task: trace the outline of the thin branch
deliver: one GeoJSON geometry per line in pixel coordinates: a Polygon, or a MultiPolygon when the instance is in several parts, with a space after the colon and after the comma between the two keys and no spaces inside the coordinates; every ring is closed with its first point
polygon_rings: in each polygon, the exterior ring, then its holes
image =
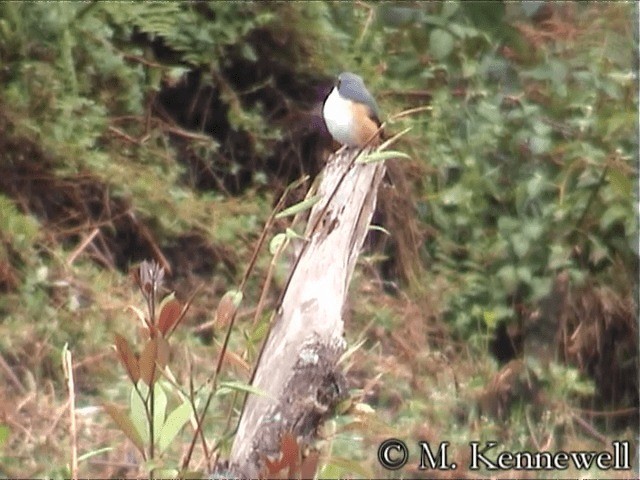
{"type": "Polygon", "coordinates": [[[433,107],[429,106],[421,106],[402,111],[389,117],[389,120],[393,121],[398,119],[401,118],[426,111],[431,111],[433,107]]]}
{"type": "Polygon", "coordinates": [[[27,393],[27,391],[15,374],[11,368],[0,353],[0,367],[5,373],[7,377],[20,392],[23,395],[27,393]]]}
{"type": "Polygon", "coordinates": [[[599,432],[590,424],[588,422],[577,415],[572,413],[571,416],[572,420],[582,427],[584,431],[588,434],[593,438],[599,441],[604,444],[608,444],[608,439],[604,435],[599,432]]]}
{"type": "MultiPolygon", "coordinates": [[[[208,396],[199,419],[196,415],[197,421],[197,428],[182,464],[183,469],[186,469],[191,459],[197,438],[202,435],[202,427],[207,412],[216,390],[217,379],[221,370],[224,359],[237,314],[238,309],[235,309],[229,321],[222,347],[218,355],[215,369],[211,378],[212,390],[208,396]]],[[[266,222],[251,259],[245,271],[238,290],[244,294],[244,289],[249,276],[256,264],[259,252],[263,245],[274,221],[277,213],[284,204],[289,192],[293,187],[298,185],[302,181],[298,181],[286,188],[276,206],[272,211],[266,222]]]]}
{"type": "Polygon", "coordinates": [[[63,366],[65,375],[67,380],[67,384],[69,395],[70,436],[71,446],[71,479],[78,479],[78,464],[77,441],[77,431],[75,411],[75,396],[74,377],[72,359],[72,355],[65,344],[63,351],[63,366]]]}
{"type": "Polygon", "coordinates": [[[68,257],[66,262],[68,266],[71,266],[80,253],[82,253],[86,248],[93,240],[98,233],[100,233],[100,229],[96,227],[93,230],[68,257]]]}

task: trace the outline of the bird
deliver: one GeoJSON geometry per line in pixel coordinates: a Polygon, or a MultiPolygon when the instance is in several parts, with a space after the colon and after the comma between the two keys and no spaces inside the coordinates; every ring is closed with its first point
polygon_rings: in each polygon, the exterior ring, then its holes
{"type": "Polygon", "coordinates": [[[338,77],[333,88],[324,101],[322,112],[324,121],[331,136],[339,143],[348,147],[361,147],[378,144],[382,133],[378,131],[381,124],[378,106],[374,98],[367,89],[362,78],[358,75],[350,72],[343,72],[338,77]]]}

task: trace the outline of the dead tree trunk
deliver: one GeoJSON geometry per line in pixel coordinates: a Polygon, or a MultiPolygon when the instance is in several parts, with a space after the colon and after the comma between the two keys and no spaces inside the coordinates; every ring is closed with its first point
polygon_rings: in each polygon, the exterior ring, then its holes
{"type": "Polygon", "coordinates": [[[256,478],[263,472],[265,456],[278,456],[282,434],[291,432],[301,446],[313,442],[318,425],[332,413],[333,408],[346,394],[346,382],[336,364],[345,347],[343,313],[348,288],[375,206],[378,187],[385,171],[384,163],[355,164],[355,151],[347,150],[330,157],[323,171],[318,191],[321,198],[314,206],[309,217],[305,241],[298,260],[295,264],[258,364],[252,385],[265,392],[266,396],[250,395],[246,403],[231,452],[230,470],[241,477],[256,478]]]}

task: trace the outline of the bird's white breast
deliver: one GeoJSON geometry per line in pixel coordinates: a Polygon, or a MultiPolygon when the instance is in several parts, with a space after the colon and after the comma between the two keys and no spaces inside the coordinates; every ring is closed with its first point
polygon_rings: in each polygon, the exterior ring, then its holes
{"type": "Polygon", "coordinates": [[[355,128],[352,110],[350,101],[342,98],[338,92],[337,88],[334,88],[327,98],[323,107],[323,116],[329,132],[335,140],[344,145],[352,146],[356,146],[358,142],[355,132],[355,128]]]}

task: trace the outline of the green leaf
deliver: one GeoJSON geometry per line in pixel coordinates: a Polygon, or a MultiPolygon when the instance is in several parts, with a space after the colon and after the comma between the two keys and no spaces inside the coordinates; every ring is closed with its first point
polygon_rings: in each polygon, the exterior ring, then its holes
{"type": "Polygon", "coordinates": [[[494,310],[486,310],[484,311],[483,312],[483,319],[487,327],[490,331],[492,331],[496,328],[497,324],[497,320],[496,315],[494,310]]]}
{"type": "Polygon", "coordinates": [[[520,224],[515,218],[508,216],[501,216],[498,220],[498,228],[501,233],[507,237],[511,235],[512,232],[516,231],[520,228],[520,224]]]}
{"type": "Polygon", "coordinates": [[[428,47],[428,32],[423,28],[413,28],[408,30],[409,38],[415,50],[421,54],[425,52],[428,47]]]}
{"type": "Polygon", "coordinates": [[[373,478],[373,474],[359,461],[334,455],[331,456],[327,464],[325,464],[319,473],[318,478],[346,478],[351,476],[350,474],[354,474],[358,477],[363,478],[373,478]]]}
{"type": "Polygon", "coordinates": [[[450,206],[454,206],[459,205],[467,201],[472,197],[473,193],[469,190],[464,187],[460,182],[444,192],[441,196],[441,201],[443,205],[450,206]]]}
{"type": "Polygon", "coordinates": [[[546,277],[536,277],[530,282],[531,294],[531,298],[533,302],[538,302],[544,297],[548,295],[551,288],[553,282],[552,278],[546,277]]]}
{"type": "Polygon", "coordinates": [[[518,285],[518,281],[517,274],[515,267],[511,265],[505,265],[497,271],[496,275],[501,282],[505,291],[509,294],[515,291],[518,285]]]}
{"type": "Polygon", "coordinates": [[[601,240],[597,236],[589,234],[588,238],[591,243],[591,246],[589,255],[589,259],[592,264],[597,265],[601,261],[605,259],[609,258],[609,254],[608,250],[601,240]]]}
{"type": "Polygon", "coordinates": [[[619,204],[613,204],[603,213],[600,220],[600,224],[601,228],[605,231],[609,230],[614,223],[621,221],[623,221],[629,214],[628,210],[623,206],[619,204]]]}
{"type": "Polygon", "coordinates": [[[259,322],[255,329],[251,333],[248,337],[248,339],[252,344],[258,342],[264,338],[268,330],[269,326],[269,321],[263,321],[259,322]]]}
{"type": "Polygon", "coordinates": [[[452,52],[454,45],[454,37],[448,32],[440,28],[436,28],[431,32],[429,42],[429,49],[432,55],[438,60],[442,60],[452,52]]]}
{"type": "Polygon", "coordinates": [[[78,457],[78,463],[82,462],[100,454],[109,452],[115,449],[113,448],[115,447],[105,447],[90,451],[78,457]]]}
{"type": "Polygon", "coordinates": [[[11,431],[9,427],[8,426],[4,424],[0,424],[0,448],[2,448],[6,442],[9,437],[11,431]]]}
{"type": "Polygon", "coordinates": [[[166,74],[171,83],[177,83],[191,71],[191,69],[181,66],[176,66],[169,68],[166,74]]]}
{"type": "Polygon", "coordinates": [[[502,305],[497,305],[494,310],[498,321],[503,320],[507,320],[513,318],[514,314],[513,309],[509,307],[502,305]]]}
{"type": "Polygon", "coordinates": [[[163,468],[154,468],[152,478],[160,479],[181,478],[185,478],[180,475],[180,471],[176,468],[165,467],[163,468]]]}
{"type": "Polygon", "coordinates": [[[387,235],[387,236],[391,236],[391,234],[388,230],[381,226],[377,225],[369,225],[368,230],[371,231],[378,231],[383,233],[387,235]]]}
{"type": "Polygon", "coordinates": [[[378,147],[377,151],[383,151],[387,149],[388,147],[394,143],[401,137],[407,133],[412,129],[412,127],[408,127],[403,130],[397,133],[390,138],[386,140],[378,147]]]}
{"type": "Polygon", "coordinates": [[[160,382],[156,382],[154,385],[154,442],[158,442],[160,435],[162,426],[165,420],[167,403],[167,398],[166,394],[160,384],[160,382]]]}
{"type": "Polygon", "coordinates": [[[550,247],[550,252],[548,262],[548,269],[555,270],[568,267],[571,264],[570,259],[571,254],[569,250],[566,246],[558,244],[552,244],[550,247]]]}
{"type": "Polygon", "coordinates": [[[509,31],[505,27],[504,19],[506,10],[505,2],[479,2],[465,1],[460,4],[467,17],[476,27],[488,31],[488,33],[495,35],[499,38],[505,35],[509,31]]]}
{"type": "Polygon", "coordinates": [[[531,282],[533,277],[530,268],[529,268],[525,266],[519,266],[516,270],[517,276],[520,282],[525,283],[523,284],[529,285],[531,282]]]}
{"type": "Polygon", "coordinates": [[[384,161],[392,158],[403,159],[410,159],[411,157],[403,152],[395,151],[375,151],[370,153],[363,156],[359,156],[355,163],[365,164],[384,161]]]}
{"type": "Polygon", "coordinates": [[[545,2],[541,0],[532,0],[525,2],[519,2],[517,5],[521,8],[523,12],[526,16],[531,17],[543,6],[545,2]]]}
{"type": "Polygon", "coordinates": [[[230,297],[231,300],[233,305],[237,308],[239,307],[243,299],[243,295],[242,291],[235,289],[231,289],[226,292],[225,291],[224,297],[230,297]]]}
{"type": "Polygon", "coordinates": [[[527,193],[530,199],[534,199],[539,196],[540,193],[543,192],[547,185],[546,179],[539,173],[535,173],[529,180],[526,184],[527,193]]]}
{"type": "Polygon", "coordinates": [[[201,479],[206,477],[206,476],[202,471],[192,470],[180,470],[176,476],[175,474],[172,478],[180,478],[186,480],[201,480],[201,479]]]}
{"type": "MultiPolygon", "coordinates": [[[[148,422],[146,414],[145,404],[136,390],[132,387],[130,395],[130,419],[137,432],[141,439],[143,445],[149,444],[149,433],[148,422]]],[[[141,379],[138,383],[138,387],[141,395],[145,397],[148,392],[148,387],[141,379]]]]}
{"type": "Polygon", "coordinates": [[[528,252],[530,248],[531,244],[528,238],[524,234],[520,233],[516,233],[511,236],[512,245],[514,252],[518,258],[523,258],[528,252]]]}
{"type": "Polygon", "coordinates": [[[319,195],[314,195],[290,207],[289,207],[275,215],[275,218],[278,219],[288,216],[294,215],[302,211],[306,210],[310,208],[320,200],[321,196],[319,195]]]}
{"type": "MultiPolygon", "coordinates": [[[[132,423],[136,428],[145,444],[149,444],[149,426],[144,403],[134,388],[132,388],[130,398],[130,416],[132,423]]],[[[154,442],[157,442],[159,437],[161,428],[165,420],[167,403],[167,396],[159,382],[154,382],[154,442]]],[[[149,390],[147,385],[142,380],[138,382],[138,389],[146,401],[149,390]]]]}
{"type": "Polygon", "coordinates": [[[627,199],[631,197],[632,188],[632,184],[631,177],[625,174],[619,169],[613,169],[613,168],[608,171],[607,175],[607,179],[610,184],[613,188],[622,198],[627,199]]]}
{"type": "Polygon", "coordinates": [[[358,342],[350,347],[348,350],[343,353],[337,363],[340,365],[340,364],[344,364],[354,353],[362,347],[367,340],[363,339],[358,342]]]}
{"type": "Polygon", "coordinates": [[[539,221],[535,220],[531,220],[526,222],[522,229],[522,233],[527,239],[533,242],[538,241],[542,236],[544,232],[544,228],[543,224],[539,221]]]}
{"type": "Polygon", "coordinates": [[[268,396],[268,394],[262,390],[242,382],[237,382],[232,381],[228,382],[221,382],[219,385],[220,388],[217,390],[216,395],[226,395],[232,391],[236,391],[250,393],[261,396],[268,396]]]}
{"type": "Polygon", "coordinates": [[[284,233],[277,233],[271,240],[269,244],[269,251],[271,255],[275,255],[280,249],[287,239],[287,235],[284,233]]]}
{"type": "Polygon", "coordinates": [[[450,1],[446,1],[442,3],[442,8],[440,14],[440,16],[444,18],[448,18],[454,15],[458,10],[460,6],[461,5],[457,2],[450,1]]]}
{"type": "Polygon", "coordinates": [[[241,49],[241,53],[244,58],[250,62],[256,62],[258,59],[257,55],[255,51],[251,45],[247,43],[242,43],[241,49]]]}
{"type": "Polygon", "coordinates": [[[191,417],[192,410],[191,405],[187,399],[182,404],[177,407],[170,413],[161,429],[158,446],[162,454],[171,443],[175,437],[191,417]]]}
{"type": "Polygon", "coordinates": [[[415,8],[393,6],[393,4],[388,4],[382,3],[380,5],[379,14],[382,24],[391,27],[406,27],[417,20],[419,17],[419,10],[415,8]]]}
{"type": "Polygon", "coordinates": [[[286,228],[285,233],[288,239],[298,239],[305,240],[306,238],[305,236],[298,233],[294,230],[290,228],[286,228]]]}
{"type": "Polygon", "coordinates": [[[540,155],[546,153],[551,149],[552,144],[550,138],[546,136],[535,135],[529,139],[529,148],[533,155],[540,155]]]}

